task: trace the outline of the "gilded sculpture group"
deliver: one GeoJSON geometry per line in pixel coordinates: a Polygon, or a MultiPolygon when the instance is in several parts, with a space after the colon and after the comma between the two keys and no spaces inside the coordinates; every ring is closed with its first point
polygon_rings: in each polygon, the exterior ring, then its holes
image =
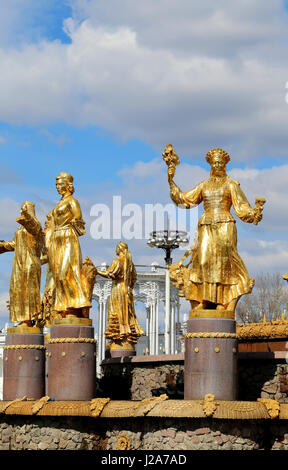
{"type": "Polygon", "coordinates": [[[97,274],[112,279],[112,286],[109,304],[109,316],[106,337],[113,341],[135,343],[144,332],[137,320],[134,307],[133,289],[136,279],[136,272],[129,249],[125,242],[118,242],[116,249],[116,257],[106,272],[99,271],[87,256],[83,263],[78,237],[85,234],[85,227],[79,202],[73,197],[74,189],[72,176],[66,173],[61,173],[56,179],[56,189],[62,198],[47,216],[44,231],[36,217],[34,204],[28,200],[23,203],[21,209],[21,216],[15,220],[21,225],[16,232],[12,241],[0,241],[0,253],[14,251],[13,265],[9,295],[10,322],[18,323],[17,327],[29,327],[49,325],[56,319],[63,318],[88,318],[91,305],[93,288],[97,274]],[[47,264],[46,284],[42,300],[40,295],[41,269],[41,264],[47,264]]]}
{"type": "MultiPolygon", "coordinates": [[[[89,318],[93,288],[97,275],[112,279],[112,286],[108,309],[108,325],[105,333],[110,342],[135,343],[144,332],[139,324],[135,314],[133,290],[136,280],[136,271],[126,242],[118,242],[116,249],[116,257],[107,271],[99,271],[87,256],[83,262],[78,238],[86,233],[79,202],[74,197],[73,177],[67,173],[61,173],[56,179],[56,188],[61,197],[58,203],[48,214],[44,230],[36,217],[34,204],[28,200],[22,204],[20,217],[16,219],[20,226],[16,232],[12,241],[0,241],[0,253],[14,251],[13,267],[10,285],[10,322],[27,327],[50,325],[55,319],[76,317],[89,318]],[[42,300],[40,295],[41,269],[42,264],[47,264],[46,284],[42,300]]],[[[163,158],[168,167],[168,180],[170,187],[170,196],[174,203],[185,208],[189,208],[204,202],[204,213],[199,221],[196,242],[184,255],[179,262],[169,268],[172,283],[179,289],[179,294],[191,302],[190,316],[197,316],[198,312],[205,310],[207,314],[211,310],[220,317],[230,317],[234,314],[236,305],[241,296],[252,291],[254,283],[237,251],[237,236],[234,217],[230,213],[231,206],[242,221],[257,224],[262,218],[262,212],[265,199],[256,197],[256,208],[251,207],[237,181],[230,179],[226,173],[226,166],[231,157],[222,149],[211,149],[205,157],[211,168],[210,177],[187,192],[182,192],[173,180],[179,159],[171,144],[164,149],[163,158]],[[190,256],[188,264],[184,265],[184,261],[190,256]]]]}

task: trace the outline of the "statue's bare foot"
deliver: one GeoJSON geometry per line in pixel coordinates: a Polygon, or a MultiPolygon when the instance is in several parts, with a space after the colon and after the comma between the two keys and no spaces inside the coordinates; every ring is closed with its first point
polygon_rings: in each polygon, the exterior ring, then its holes
{"type": "Polygon", "coordinates": [[[225,306],[221,304],[217,304],[216,309],[217,310],[225,310],[225,306]]]}
{"type": "Polygon", "coordinates": [[[28,320],[20,322],[17,326],[19,327],[24,326],[28,327],[32,327],[33,325],[31,320],[28,320]]]}
{"type": "Polygon", "coordinates": [[[229,304],[228,302],[227,307],[226,309],[230,311],[233,311],[234,312],[236,308],[236,306],[240,298],[240,297],[236,299],[233,299],[229,304]]]}
{"type": "Polygon", "coordinates": [[[203,310],[207,308],[207,301],[201,301],[203,302],[199,302],[197,306],[191,309],[194,310],[203,310]]]}
{"type": "MultiPolygon", "coordinates": [[[[255,279],[251,277],[250,276],[249,285],[249,289],[248,293],[251,293],[255,284],[255,279]]],[[[237,301],[236,302],[237,304],[237,301]]]]}

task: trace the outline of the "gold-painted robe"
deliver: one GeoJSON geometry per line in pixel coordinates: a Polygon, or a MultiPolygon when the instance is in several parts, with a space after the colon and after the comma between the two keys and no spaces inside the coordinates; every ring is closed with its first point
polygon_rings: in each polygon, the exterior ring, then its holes
{"type": "Polygon", "coordinates": [[[22,226],[16,231],[12,241],[3,242],[3,247],[4,251],[14,251],[13,265],[9,293],[10,299],[9,303],[10,317],[10,322],[18,322],[36,320],[39,316],[41,312],[41,297],[40,293],[41,273],[41,264],[40,260],[43,243],[43,236],[41,224],[36,218],[28,217],[25,218],[21,217],[17,220],[22,226]]]}
{"type": "Polygon", "coordinates": [[[52,213],[48,213],[44,232],[45,242],[43,252],[41,259],[41,264],[47,264],[46,271],[46,280],[45,287],[42,299],[42,307],[43,315],[45,322],[46,326],[50,326],[53,319],[57,313],[54,311],[55,307],[55,285],[54,280],[50,266],[48,260],[48,253],[51,241],[51,237],[53,233],[54,229],[52,215],[52,213]]]}
{"type": "Polygon", "coordinates": [[[237,251],[237,236],[235,220],[230,212],[232,206],[237,216],[242,220],[251,224],[254,220],[254,210],[250,205],[240,187],[238,182],[226,176],[222,178],[212,177],[203,181],[193,189],[185,193],[180,190],[176,184],[172,182],[170,195],[172,200],[178,205],[183,204],[187,208],[204,202],[204,213],[198,223],[198,236],[197,245],[193,251],[189,267],[189,275],[183,276],[183,285],[180,293],[187,299],[200,302],[205,301],[224,305],[244,294],[251,292],[253,283],[242,260],[237,251]]]}
{"type": "Polygon", "coordinates": [[[135,312],[133,290],[137,277],[135,268],[133,264],[131,270],[126,268],[125,256],[120,256],[115,258],[110,266],[107,270],[108,277],[112,279],[112,286],[108,306],[108,322],[107,329],[105,333],[106,337],[115,340],[127,340],[133,343],[137,343],[138,337],[144,334],[144,331],[138,322],[135,312]]]}
{"type": "Polygon", "coordinates": [[[92,307],[84,291],[81,272],[82,270],[82,256],[78,238],[85,233],[84,224],[80,207],[78,202],[71,194],[63,197],[49,214],[51,220],[47,222],[48,228],[52,227],[47,254],[48,258],[49,268],[52,274],[55,288],[55,305],[53,309],[58,312],[65,312],[69,309],[80,309],[84,307],[92,307]]]}

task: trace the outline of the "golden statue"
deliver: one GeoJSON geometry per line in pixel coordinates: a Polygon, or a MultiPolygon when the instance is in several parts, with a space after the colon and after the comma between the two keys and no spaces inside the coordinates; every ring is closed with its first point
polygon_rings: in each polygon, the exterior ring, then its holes
{"type": "Polygon", "coordinates": [[[10,318],[10,322],[19,322],[19,326],[23,325],[31,327],[37,324],[41,321],[41,298],[40,293],[41,271],[41,264],[40,260],[43,243],[43,234],[41,225],[35,215],[35,204],[29,201],[25,201],[21,207],[21,216],[15,220],[21,225],[17,230],[12,241],[4,241],[0,242],[0,253],[14,251],[13,266],[9,293],[10,299],[9,304],[10,318]]]}
{"type": "Polygon", "coordinates": [[[48,252],[53,231],[53,226],[52,211],[47,215],[47,219],[45,223],[44,234],[44,240],[45,240],[43,252],[41,259],[41,263],[42,265],[47,263],[46,274],[46,279],[45,288],[42,299],[42,304],[43,320],[46,326],[46,327],[50,327],[53,319],[58,317],[62,317],[60,313],[58,314],[55,310],[55,285],[52,273],[50,266],[48,262],[48,252]]]}
{"type": "Polygon", "coordinates": [[[231,206],[242,221],[257,224],[262,218],[262,212],[265,198],[256,198],[256,207],[252,208],[243,193],[238,182],[229,178],[226,172],[226,165],[230,159],[228,153],[221,149],[212,149],[207,153],[206,158],[211,167],[210,178],[203,181],[194,188],[185,193],[180,190],[173,180],[175,173],[175,165],[179,164],[179,159],[170,143],[163,152],[163,158],[168,166],[168,180],[170,187],[170,196],[175,204],[187,208],[204,203],[204,213],[198,223],[198,229],[195,245],[189,249],[178,263],[170,267],[171,282],[179,288],[179,294],[191,302],[192,310],[211,309],[234,311],[240,297],[252,291],[254,284],[254,279],[250,277],[244,264],[237,251],[237,236],[235,220],[230,212],[231,206]],[[183,265],[184,260],[191,255],[188,266],[183,265]]]}
{"type": "Polygon", "coordinates": [[[121,241],[117,244],[116,251],[117,256],[113,261],[107,271],[97,271],[97,274],[112,280],[111,294],[109,299],[108,310],[108,325],[105,334],[107,338],[111,339],[111,349],[133,349],[138,338],[144,334],[144,331],[138,322],[135,312],[133,290],[137,277],[135,266],[132,261],[132,257],[127,244],[121,241]]]}
{"type": "Polygon", "coordinates": [[[67,173],[62,172],[56,179],[56,189],[61,196],[60,200],[51,212],[47,215],[46,235],[47,260],[49,264],[47,276],[47,288],[55,292],[55,301],[52,311],[62,315],[61,317],[71,316],[78,317],[88,317],[91,304],[86,294],[82,276],[82,256],[80,247],[78,237],[85,234],[85,223],[82,218],[82,212],[78,201],[72,195],[74,192],[73,181],[73,177],[67,173]]]}

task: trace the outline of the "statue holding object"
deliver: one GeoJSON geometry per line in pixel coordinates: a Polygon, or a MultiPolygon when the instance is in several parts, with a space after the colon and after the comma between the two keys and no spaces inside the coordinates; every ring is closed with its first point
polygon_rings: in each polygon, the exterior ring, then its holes
{"type": "Polygon", "coordinates": [[[199,221],[196,242],[185,254],[178,263],[170,267],[171,280],[179,289],[179,294],[191,302],[192,311],[207,309],[225,310],[234,312],[238,301],[242,295],[250,293],[254,285],[254,279],[250,277],[244,264],[237,251],[237,236],[235,220],[230,212],[231,206],[242,221],[257,224],[261,221],[263,206],[265,202],[265,198],[256,198],[256,208],[251,207],[238,182],[230,178],[226,172],[226,166],[230,159],[229,154],[220,148],[212,149],[207,153],[206,158],[211,167],[210,178],[201,182],[194,188],[186,192],[182,192],[173,180],[175,173],[175,166],[179,164],[179,158],[170,143],[164,150],[163,157],[168,166],[168,180],[170,187],[170,197],[176,205],[190,208],[204,202],[204,213],[199,221]],[[188,266],[183,265],[186,258],[191,255],[188,266]]]}
{"type": "Polygon", "coordinates": [[[132,261],[132,257],[127,244],[121,241],[117,244],[116,251],[117,256],[113,261],[107,271],[97,271],[97,274],[112,280],[111,294],[109,299],[108,310],[108,324],[105,336],[111,340],[110,347],[111,355],[127,355],[131,354],[135,349],[135,345],[139,337],[143,335],[144,331],[138,322],[135,312],[133,290],[137,276],[135,267],[132,261]],[[115,351],[123,351],[121,353],[115,351]]]}
{"type": "Polygon", "coordinates": [[[46,230],[46,235],[49,239],[49,243],[46,243],[47,253],[47,261],[49,264],[48,281],[53,284],[52,290],[55,294],[55,302],[53,307],[53,311],[61,315],[62,318],[68,317],[73,317],[88,318],[91,302],[88,298],[82,276],[82,256],[80,247],[78,237],[85,234],[85,223],[82,218],[82,212],[78,201],[72,196],[74,192],[73,182],[73,178],[70,174],[62,172],[56,179],[56,187],[61,199],[47,217],[46,230]]]}
{"type": "Polygon", "coordinates": [[[35,207],[33,202],[25,201],[21,207],[21,216],[15,220],[21,225],[17,230],[12,241],[0,241],[0,253],[14,251],[12,274],[10,282],[9,298],[10,323],[18,323],[18,326],[26,326],[31,327],[41,323],[41,298],[40,293],[41,271],[41,264],[40,260],[44,239],[41,225],[35,215],[35,207]]]}

